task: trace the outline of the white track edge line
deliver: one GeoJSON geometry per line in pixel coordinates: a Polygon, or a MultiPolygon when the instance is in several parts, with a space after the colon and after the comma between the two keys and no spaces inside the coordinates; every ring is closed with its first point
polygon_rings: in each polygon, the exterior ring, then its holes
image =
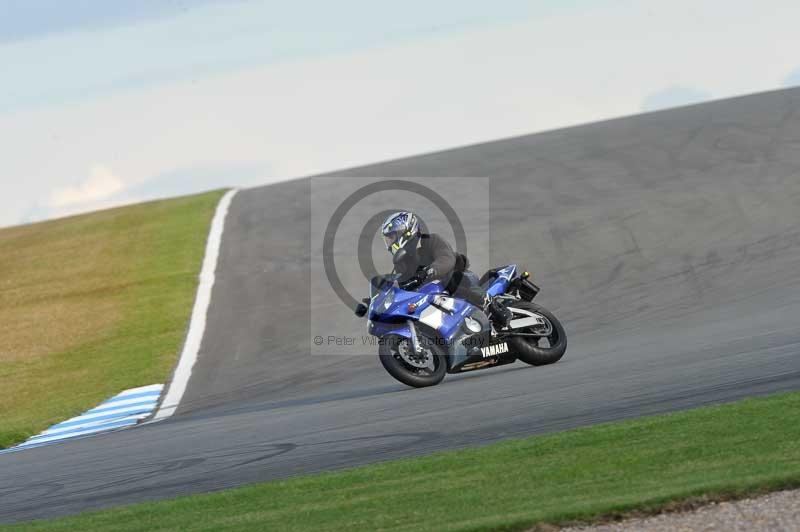
{"type": "Polygon", "coordinates": [[[174,414],[184,394],[200,349],[206,326],[207,315],[210,304],[226,217],[232,200],[238,189],[231,189],[221,199],[217,207],[209,232],[203,264],[199,278],[200,280],[187,334],[183,349],[171,380],[156,413],[151,421],[159,421],[167,418],[174,414]]]}

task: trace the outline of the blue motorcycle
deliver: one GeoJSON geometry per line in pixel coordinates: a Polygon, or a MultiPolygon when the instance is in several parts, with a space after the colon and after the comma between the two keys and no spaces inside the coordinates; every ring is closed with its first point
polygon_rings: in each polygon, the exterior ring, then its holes
{"type": "Polygon", "coordinates": [[[519,360],[535,366],[551,364],[560,360],[566,351],[567,340],[564,328],[554,315],[532,301],[540,289],[530,281],[528,272],[519,272],[515,264],[487,271],[479,282],[490,296],[499,296],[513,315],[507,326],[496,329],[482,310],[466,301],[451,296],[440,281],[401,283],[401,275],[394,273],[372,278],[370,297],[356,307],[355,314],[360,317],[367,316],[369,321],[368,332],[378,339],[380,361],[389,374],[402,383],[414,387],[436,386],[448,373],[458,373],[508,364],[519,360]]]}

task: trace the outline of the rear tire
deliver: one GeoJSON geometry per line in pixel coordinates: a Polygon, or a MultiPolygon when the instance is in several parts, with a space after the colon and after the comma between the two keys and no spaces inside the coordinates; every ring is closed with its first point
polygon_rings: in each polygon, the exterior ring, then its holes
{"type": "Polygon", "coordinates": [[[383,366],[389,374],[402,383],[415,388],[426,387],[435,385],[442,381],[445,376],[447,368],[446,359],[439,346],[432,342],[425,342],[425,349],[428,349],[434,365],[434,369],[414,367],[402,358],[399,350],[405,348],[410,350],[410,340],[397,335],[388,335],[381,338],[379,349],[379,358],[383,366]]]}
{"type": "Polygon", "coordinates": [[[510,337],[508,341],[509,345],[517,355],[519,359],[528,364],[538,366],[552,364],[560,360],[565,353],[567,346],[567,338],[563,327],[556,317],[546,309],[533,303],[524,301],[517,301],[507,306],[535,312],[545,317],[552,324],[552,334],[547,337],[550,347],[539,347],[537,338],[525,337],[510,337]]]}

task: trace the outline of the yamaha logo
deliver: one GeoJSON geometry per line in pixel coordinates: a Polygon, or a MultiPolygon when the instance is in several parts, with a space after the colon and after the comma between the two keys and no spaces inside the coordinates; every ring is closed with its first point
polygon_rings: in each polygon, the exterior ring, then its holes
{"type": "Polygon", "coordinates": [[[506,342],[496,344],[481,348],[482,355],[484,358],[498,355],[509,352],[509,350],[506,342]]]}

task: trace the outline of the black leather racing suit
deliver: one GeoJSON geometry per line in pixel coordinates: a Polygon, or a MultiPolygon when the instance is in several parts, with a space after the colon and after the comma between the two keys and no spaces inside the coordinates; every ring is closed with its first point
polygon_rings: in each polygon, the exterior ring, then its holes
{"type": "Polygon", "coordinates": [[[397,265],[397,271],[402,274],[403,279],[409,279],[421,270],[428,272],[427,280],[439,280],[444,284],[446,291],[455,297],[463,299],[480,308],[484,308],[488,301],[487,295],[481,286],[476,275],[468,269],[468,260],[464,255],[454,252],[451,246],[439,234],[422,234],[418,245],[412,252],[408,253],[404,261],[397,265]]]}

